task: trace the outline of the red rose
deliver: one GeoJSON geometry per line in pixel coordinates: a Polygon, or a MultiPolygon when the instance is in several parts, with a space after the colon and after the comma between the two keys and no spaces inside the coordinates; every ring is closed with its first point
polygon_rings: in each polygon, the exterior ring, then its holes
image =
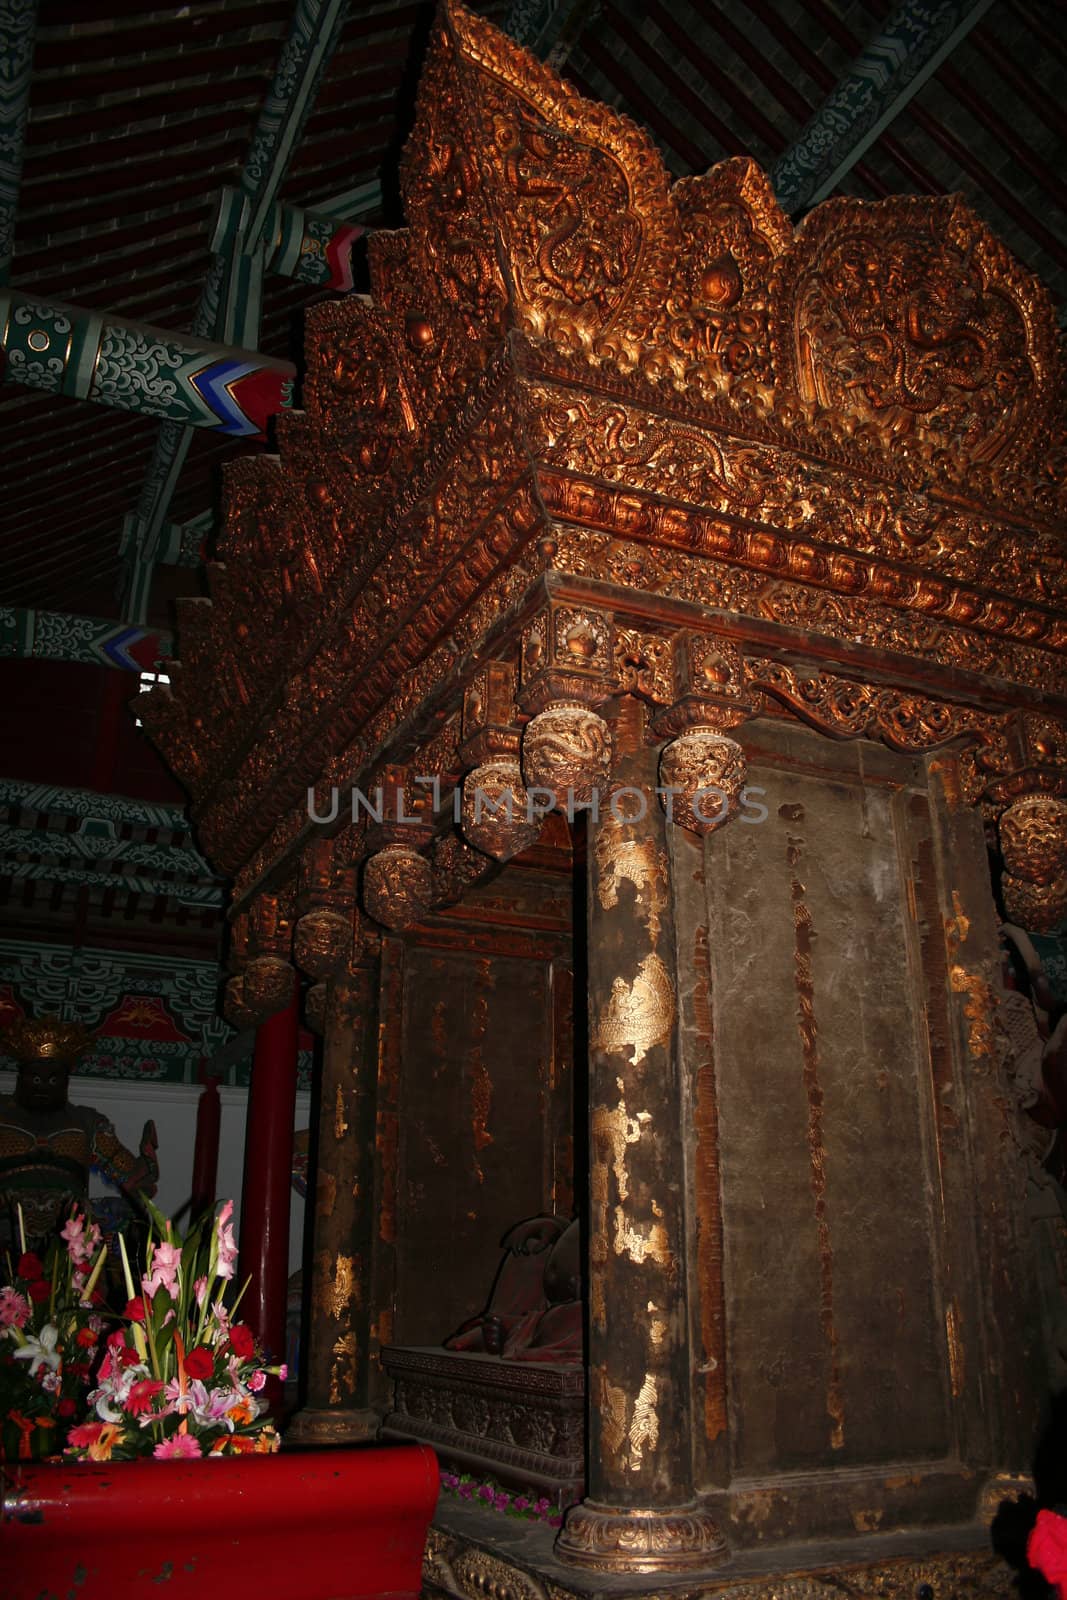
{"type": "Polygon", "coordinates": [[[206,1347],[198,1346],[193,1349],[185,1356],[184,1365],[186,1374],[190,1379],[199,1380],[205,1380],[212,1375],[214,1366],[213,1356],[206,1347]]]}
{"type": "Polygon", "coordinates": [[[76,1406],[74,1400],[69,1397],[64,1397],[59,1400],[56,1408],[57,1414],[61,1417],[69,1417],[74,1415],[76,1411],[76,1406]]]}
{"type": "Polygon", "coordinates": [[[27,1287],[27,1293],[31,1301],[40,1303],[49,1299],[51,1292],[51,1287],[49,1283],[41,1278],[29,1283],[27,1287]]]}
{"type": "Polygon", "coordinates": [[[20,1257],[16,1273],[17,1277],[28,1280],[40,1279],[43,1275],[43,1267],[39,1256],[32,1252],[25,1252],[20,1257]]]}
{"type": "Polygon", "coordinates": [[[137,1322],[145,1322],[146,1313],[143,1296],[138,1296],[128,1300],[123,1315],[126,1319],[137,1322]]]}
{"type": "Polygon", "coordinates": [[[85,1349],[90,1349],[97,1343],[97,1335],[91,1328],[86,1326],[79,1329],[76,1335],[76,1341],[77,1345],[85,1349]]]}
{"type": "Polygon", "coordinates": [[[119,1359],[123,1367],[131,1367],[139,1363],[141,1359],[139,1352],[135,1348],[128,1346],[123,1346],[118,1353],[119,1359]]]}
{"type": "Polygon", "coordinates": [[[1040,1571],[1049,1583],[1058,1587],[1067,1582],[1067,1519],[1053,1512],[1041,1510],[1028,1540],[1027,1555],[1030,1565],[1040,1571]]]}
{"type": "Polygon", "coordinates": [[[250,1359],[254,1354],[254,1340],[250,1329],[245,1324],[234,1324],[231,1328],[229,1334],[229,1343],[232,1350],[239,1359],[250,1359]]]}

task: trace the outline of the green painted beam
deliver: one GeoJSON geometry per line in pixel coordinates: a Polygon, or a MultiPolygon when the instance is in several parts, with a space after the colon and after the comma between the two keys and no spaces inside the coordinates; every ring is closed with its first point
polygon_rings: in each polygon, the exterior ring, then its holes
{"type": "Polygon", "coordinates": [[[105,666],[135,673],[153,669],[157,661],[171,655],[172,641],[169,633],[137,624],[19,607],[0,607],[0,659],[41,659],[105,666]]]}
{"type": "Polygon", "coordinates": [[[36,25],[37,0],[0,0],[0,284],[8,283],[13,252],[18,199],[23,159],[36,25]]]}
{"type": "Polygon", "coordinates": [[[993,0],[903,0],[837,84],[792,145],[780,156],[770,174],[777,198],[785,211],[795,214],[817,203],[830,193],[989,8],[993,0]]]}

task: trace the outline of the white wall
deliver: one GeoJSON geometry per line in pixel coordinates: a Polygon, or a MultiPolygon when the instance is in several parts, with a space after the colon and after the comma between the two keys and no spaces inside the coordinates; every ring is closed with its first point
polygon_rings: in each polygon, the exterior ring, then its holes
{"type": "MultiPolygon", "coordinates": [[[[111,1120],[121,1141],[132,1151],[138,1150],[142,1127],[150,1117],[156,1123],[160,1176],[156,1204],[165,1215],[171,1215],[187,1202],[190,1194],[197,1108],[202,1086],[94,1078],[79,1080],[76,1075],[71,1082],[70,1102],[93,1107],[111,1120]]],[[[220,1200],[234,1198],[235,1222],[239,1222],[243,1168],[247,1089],[223,1086],[219,1090],[221,1109],[220,1149],[216,1193],[220,1200]]],[[[291,1189],[290,1193],[289,1273],[300,1267],[304,1220],[304,1200],[291,1189]]],[[[310,1092],[297,1092],[295,1130],[308,1127],[310,1092]]],[[[95,1172],[90,1179],[90,1196],[116,1192],[95,1172]]],[[[14,1091],[15,1073],[0,1072],[0,1094],[14,1091]]]]}

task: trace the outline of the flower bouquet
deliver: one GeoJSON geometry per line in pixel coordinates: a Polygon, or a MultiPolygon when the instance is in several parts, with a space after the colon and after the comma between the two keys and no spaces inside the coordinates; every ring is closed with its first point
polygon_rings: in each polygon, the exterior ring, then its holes
{"type": "Polygon", "coordinates": [[[8,1259],[7,1283],[0,1287],[0,1459],[33,1459],[61,1450],[69,1427],[85,1412],[88,1388],[104,1325],[100,1311],[103,1299],[96,1286],[106,1255],[99,1228],[76,1209],[43,1257],[27,1250],[21,1212],[19,1216],[20,1257],[14,1264],[8,1259]]]}
{"type": "Polygon", "coordinates": [[[171,1459],[276,1451],[280,1442],[261,1396],[269,1373],[285,1378],[285,1368],[264,1366],[248,1326],[234,1320],[241,1295],[227,1305],[238,1255],[231,1224],[234,1203],[227,1201],[217,1216],[208,1213],[181,1239],[171,1223],[146,1201],[151,1224],[145,1248],[144,1268],[136,1281],[122,1235],[120,1245],[128,1300],[118,1326],[107,1338],[95,1389],[87,1396],[95,1418],[70,1429],[65,1455],[93,1461],[127,1460],[142,1456],[171,1459]]]}

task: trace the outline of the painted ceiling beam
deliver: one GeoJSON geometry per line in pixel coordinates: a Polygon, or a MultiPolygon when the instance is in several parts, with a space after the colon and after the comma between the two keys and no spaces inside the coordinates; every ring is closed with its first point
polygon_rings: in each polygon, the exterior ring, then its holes
{"type": "MultiPolygon", "coordinates": [[[[348,0],[296,0],[289,31],[280,53],[272,85],[262,105],[240,181],[240,193],[249,201],[245,226],[239,229],[227,255],[216,255],[203,287],[193,332],[198,338],[212,336],[221,343],[258,343],[261,281],[264,255],[263,232],[325,70],[339,40],[348,10],[348,0]]],[[[125,614],[140,621],[146,617],[152,574],[166,530],[169,507],[192,437],[187,427],[168,421],[160,430],[135,512],[125,520],[123,545],[126,567],[125,614]]]]}
{"type": "Polygon", "coordinates": [[[17,207],[29,106],[29,98],[36,25],[37,0],[0,0],[0,284],[8,283],[13,253],[17,207]]]}
{"type": "MultiPolygon", "coordinates": [[[[263,270],[320,288],[348,292],[353,286],[351,256],[354,243],[366,230],[361,224],[345,221],[319,210],[307,210],[292,205],[276,203],[269,209],[264,237],[263,270]]],[[[209,245],[214,254],[231,254],[246,237],[253,206],[248,196],[228,186],[221,191],[209,245]]]]}
{"type": "Polygon", "coordinates": [[[20,607],[0,607],[0,659],[40,659],[105,666],[135,673],[153,670],[157,662],[171,655],[172,639],[168,632],[124,622],[20,607]]]}
{"type": "Polygon", "coordinates": [[[600,0],[514,0],[502,28],[514,40],[527,48],[557,71],[564,64],[582,31],[600,10],[600,0]]]}
{"type": "Polygon", "coordinates": [[[830,93],[792,145],[780,157],[769,174],[782,209],[794,214],[824,200],[989,8],[993,0],[903,0],[830,93]]]}
{"type": "Polygon", "coordinates": [[[10,289],[0,288],[0,352],[4,360],[3,377],[37,390],[91,401],[113,408],[196,428],[208,428],[233,437],[263,437],[270,416],[289,405],[297,369],[292,363],[174,333],[103,312],[43,301],[10,289]]]}

